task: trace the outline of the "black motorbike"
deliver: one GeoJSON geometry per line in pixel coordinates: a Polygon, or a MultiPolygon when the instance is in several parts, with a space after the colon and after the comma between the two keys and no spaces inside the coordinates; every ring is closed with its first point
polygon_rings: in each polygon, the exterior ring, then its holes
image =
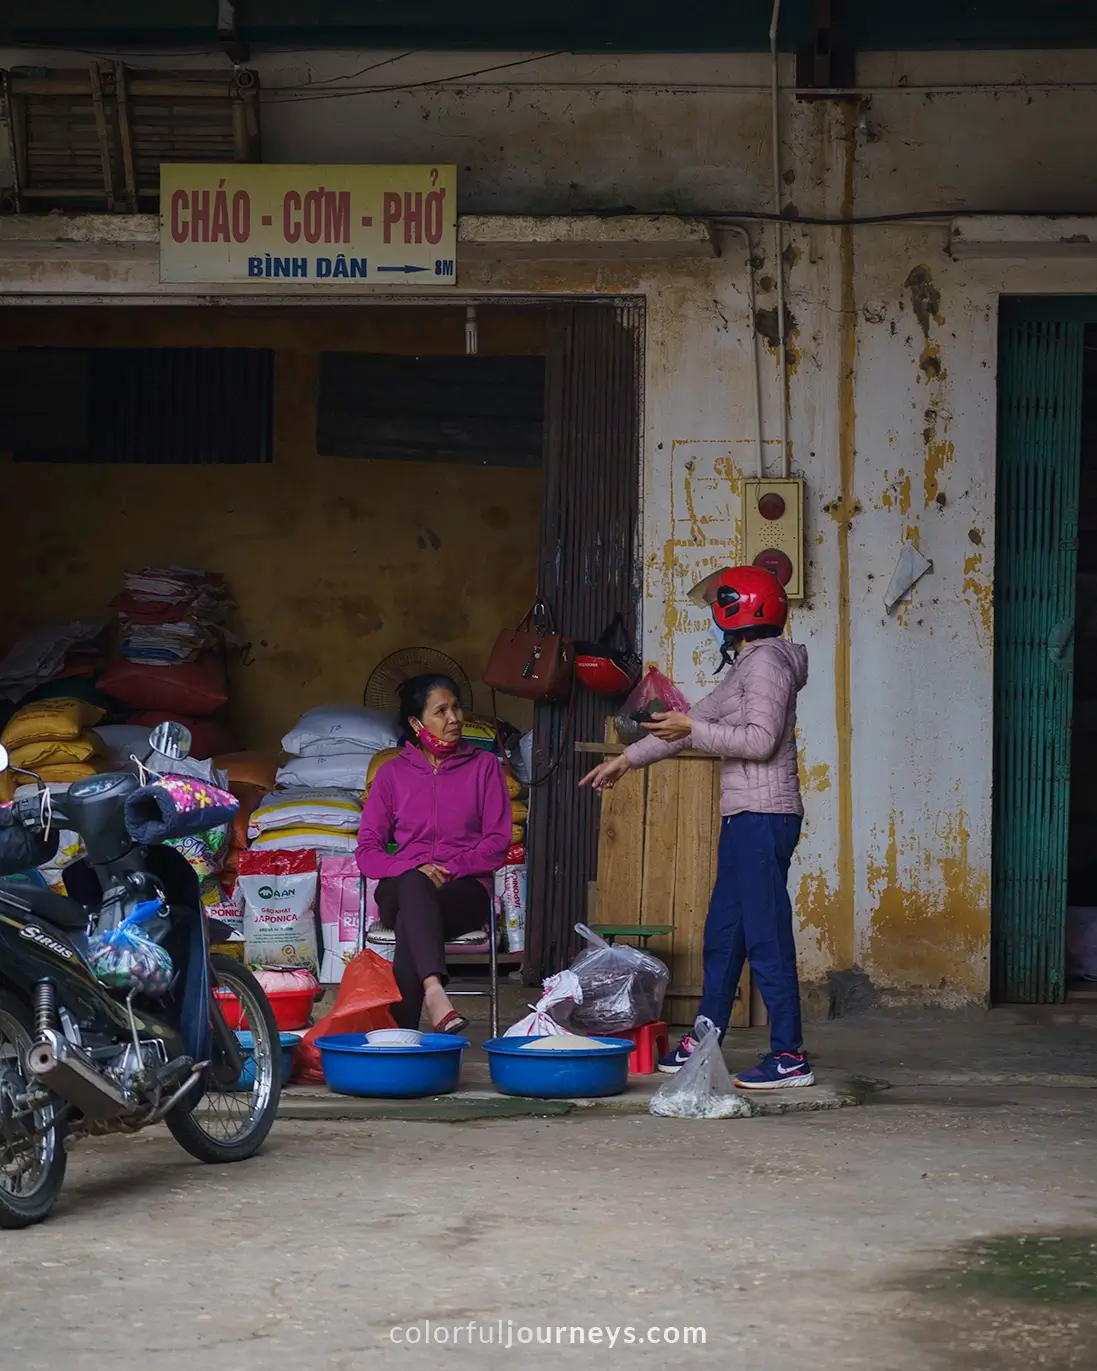
{"type": "MultiPolygon", "coordinates": [[[[234,959],[210,953],[210,942],[227,941],[228,931],[203,915],[196,874],[175,847],[135,842],[127,825],[127,800],[132,814],[143,780],[122,772],[85,777],[57,796],[38,780],[35,789],[0,811],[0,1228],[22,1228],[46,1219],[61,1192],[69,1143],[82,1136],[135,1132],[163,1121],[186,1152],[206,1163],[230,1163],[256,1154],[273,1124],[282,1084],[279,1033],[268,999],[251,973],[234,959]],[[153,992],[107,988],[92,971],[89,947],[101,930],[118,928],[136,909],[151,913],[141,935],[156,943],[170,972],[153,992]],[[78,833],[88,855],[64,869],[66,896],[54,893],[25,874],[54,857],[59,827],[78,833]],[[222,1010],[251,1035],[246,1053],[222,1010]]],[[[186,730],[172,723],[157,730],[153,746],[184,763],[191,743],[186,730]]],[[[7,754],[0,747],[0,773],[8,768],[7,754]]]]}

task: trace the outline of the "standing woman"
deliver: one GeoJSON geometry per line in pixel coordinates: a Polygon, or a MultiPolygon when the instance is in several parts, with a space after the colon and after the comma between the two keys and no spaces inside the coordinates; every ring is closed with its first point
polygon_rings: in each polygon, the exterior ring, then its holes
{"type": "Polygon", "coordinates": [[[807,649],[781,637],[787,618],[787,597],[778,579],[766,570],[748,566],[722,569],[699,584],[690,595],[695,603],[707,605],[722,636],[722,669],[730,664],[726,677],[689,713],[654,714],[649,736],[593,769],[581,782],[602,789],[612,787],[632,768],[644,767],[691,747],[721,757],[721,821],[717,876],[704,929],[702,994],[695,1029],[658,1063],[660,1071],[676,1073],[694,1050],[702,1020],[724,1036],[746,959],[771,1017],[771,1050],[759,1066],[737,1075],[734,1084],[747,1089],[773,1089],[814,1084],[814,1076],[803,1050],[797,963],[787,878],[803,819],[795,736],[797,695],[807,682],[807,649]]]}
{"type": "Polygon", "coordinates": [[[511,803],[499,758],[462,741],[463,713],[456,684],[444,675],[424,675],[409,680],[400,689],[404,750],[378,770],[363,811],[357,847],[357,863],[364,877],[378,880],[377,899],[382,925],[396,933],[393,972],[403,999],[392,1010],[399,1027],[418,1029],[424,1001],[435,1032],[460,1033],[469,1022],[455,1010],[446,992],[445,942],[488,925],[495,870],[505,864],[512,833],[511,803]]]}

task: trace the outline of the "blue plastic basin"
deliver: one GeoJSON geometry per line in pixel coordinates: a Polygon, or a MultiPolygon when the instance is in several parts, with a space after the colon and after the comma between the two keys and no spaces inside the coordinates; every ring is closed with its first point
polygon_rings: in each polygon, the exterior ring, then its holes
{"type": "Polygon", "coordinates": [[[321,1036],[315,1043],[320,1052],[325,1080],[331,1091],[348,1095],[387,1098],[409,1098],[438,1095],[452,1092],[458,1084],[463,1050],[470,1045],[467,1039],[456,1035],[427,1033],[419,1046],[370,1046],[362,1033],[321,1036]]]}
{"type": "MultiPolygon", "coordinates": [[[[244,1060],[243,1068],[237,1082],[237,1090],[250,1091],[255,1084],[254,1041],[252,1033],[248,1031],[236,1031],[235,1035],[238,1040],[244,1060]]],[[[303,1035],[295,1032],[284,1032],[279,1035],[282,1051],[281,1056],[282,1084],[288,1083],[292,1072],[293,1054],[303,1035]]]]}
{"type": "Polygon", "coordinates": [[[627,1088],[629,1059],[636,1046],[630,1040],[600,1037],[595,1040],[605,1045],[604,1049],[529,1051],[521,1049],[537,1038],[516,1036],[489,1040],[482,1045],[489,1058],[491,1079],[496,1089],[504,1094],[537,1098],[594,1098],[622,1093],[627,1088]]]}

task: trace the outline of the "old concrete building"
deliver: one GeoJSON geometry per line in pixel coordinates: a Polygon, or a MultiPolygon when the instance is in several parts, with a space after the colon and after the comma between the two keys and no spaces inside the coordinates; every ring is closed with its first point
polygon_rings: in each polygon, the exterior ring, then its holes
{"type": "MultiPolygon", "coordinates": [[[[1074,574],[1088,574],[1085,519],[1075,555],[1078,472],[1093,460],[1097,413],[1083,407],[1086,343],[1097,323],[1097,28],[1080,18],[1028,20],[1017,5],[981,46],[962,5],[917,30],[881,23],[859,38],[847,70],[812,90],[810,5],[787,8],[771,63],[767,5],[749,7],[742,52],[725,35],[698,52],[629,51],[623,34],[605,51],[500,50],[342,40],[333,30],[253,37],[244,64],[258,74],[264,163],[456,165],[459,219],[456,284],[443,299],[449,350],[461,349],[467,304],[480,308],[484,350],[538,353],[541,307],[601,298],[618,302],[643,340],[637,480],[643,655],[697,697],[712,678],[717,649],[685,593],[705,572],[744,555],[744,481],[761,476],[803,480],[802,596],[793,603],[792,632],[812,654],[798,725],[808,816],[793,874],[802,968],[808,982],[857,965],[890,997],[951,1006],[988,1000],[993,993],[1010,998],[1061,998],[1068,837],[1083,903],[1088,815],[1079,799],[1067,826],[1074,574]],[[1010,484],[1007,541],[995,534],[1004,412],[1028,382],[1003,395],[1002,348],[1024,354],[1030,334],[1045,351],[1024,376],[1066,427],[1048,427],[1048,457],[1010,484]],[[1027,566],[1034,600],[1054,602],[1056,638],[1033,620],[996,651],[996,578],[1004,560],[1027,566]],[[889,613],[884,597],[906,546],[933,564],[889,613]],[[1016,512],[1017,502],[1048,511],[1030,527],[1016,512]],[[1015,316],[1004,298],[1036,297],[1015,316]]],[[[415,560],[363,588],[356,551],[329,532],[340,499],[369,502],[369,489],[311,473],[315,353],[383,327],[406,331],[399,352],[419,349],[440,297],[416,285],[339,291],[335,344],[311,315],[321,285],[266,281],[214,288],[161,282],[156,218],[75,202],[47,216],[28,198],[0,222],[0,275],[5,345],[60,345],[62,331],[107,331],[115,346],[260,344],[278,352],[277,451],[302,487],[324,484],[304,525],[294,518],[295,496],[260,467],[213,473],[199,556],[221,556],[247,610],[273,625],[284,657],[256,666],[251,743],[270,743],[298,705],[359,687],[333,617],[262,568],[277,527],[307,550],[308,571],[342,607],[343,629],[359,612],[390,621],[415,560]]],[[[94,494],[48,519],[76,546],[68,579],[32,568],[39,521],[7,521],[5,548],[28,582],[3,636],[32,627],[32,604],[54,617],[101,600],[124,566],[116,475],[101,489],[106,540],[83,535],[94,494]]],[[[529,597],[500,583],[523,553],[487,522],[446,540],[446,556],[474,559],[481,534],[495,559],[455,645],[481,665],[495,629],[529,597]]],[[[20,47],[0,48],[0,68],[86,68],[88,43],[40,33],[24,21],[20,47]]],[[[69,476],[0,460],[18,508],[49,503],[69,476]]],[[[129,67],[225,73],[224,51],[195,52],[193,40],[171,59],[117,49],[129,67]]],[[[528,471],[506,470],[499,498],[478,487],[477,502],[537,511],[528,471]]],[[[184,499],[178,468],[141,473],[132,500],[184,499]]]]}

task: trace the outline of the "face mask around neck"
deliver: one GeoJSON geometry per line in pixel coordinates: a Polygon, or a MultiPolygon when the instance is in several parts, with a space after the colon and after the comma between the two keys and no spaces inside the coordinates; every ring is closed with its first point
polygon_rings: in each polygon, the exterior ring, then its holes
{"type": "Polygon", "coordinates": [[[452,755],[458,746],[460,739],[450,742],[439,738],[424,727],[421,727],[417,735],[417,741],[427,752],[436,757],[443,758],[452,755]]]}

